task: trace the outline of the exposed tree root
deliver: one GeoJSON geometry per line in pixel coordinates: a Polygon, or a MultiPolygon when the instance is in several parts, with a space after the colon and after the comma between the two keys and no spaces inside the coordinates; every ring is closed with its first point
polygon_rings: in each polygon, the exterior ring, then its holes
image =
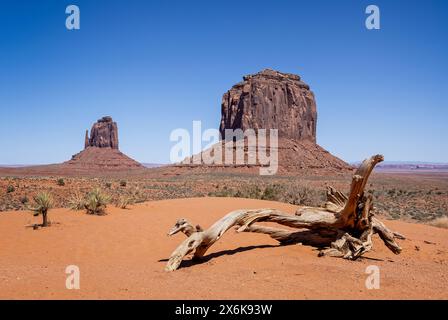
{"type": "Polygon", "coordinates": [[[300,207],[293,216],[275,209],[257,209],[237,210],[229,213],[206,230],[202,230],[199,226],[194,227],[185,219],[178,220],[168,235],[183,232],[187,237],[172,254],[166,266],[166,271],[173,271],[177,269],[185,256],[193,252],[193,259],[200,259],[213,244],[231,227],[236,226],[238,232],[251,232],[267,234],[282,244],[302,243],[312,245],[324,249],[320,251],[319,256],[341,257],[347,259],[355,260],[373,248],[372,236],[377,233],[385,244],[393,253],[397,254],[401,253],[401,248],[394,239],[405,239],[401,234],[391,231],[379,220],[374,215],[373,199],[371,194],[365,194],[364,190],[368,179],[375,165],[383,160],[383,156],[377,155],[364,161],[353,176],[349,195],[347,196],[331,187],[327,191],[327,201],[322,208],[312,207],[300,207]],[[290,230],[257,225],[256,222],[272,222],[300,230],[290,230]]]}

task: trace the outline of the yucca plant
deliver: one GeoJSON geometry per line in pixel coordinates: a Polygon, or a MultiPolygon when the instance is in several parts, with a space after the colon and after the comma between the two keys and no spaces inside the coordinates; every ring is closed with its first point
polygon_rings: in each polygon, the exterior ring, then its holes
{"type": "Polygon", "coordinates": [[[98,188],[96,188],[90,192],[87,196],[87,199],[85,205],[85,210],[86,208],[88,214],[101,215],[105,214],[105,210],[107,206],[107,205],[110,201],[110,197],[104,193],[98,188]]]}
{"type": "Polygon", "coordinates": [[[47,218],[48,212],[53,206],[53,200],[52,195],[46,192],[43,192],[34,197],[35,204],[36,202],[36,207],[32,208],[32,211],[34,211],[34,216],[42,215],[42,227],[48,227],[48,220],[47,218]]]}

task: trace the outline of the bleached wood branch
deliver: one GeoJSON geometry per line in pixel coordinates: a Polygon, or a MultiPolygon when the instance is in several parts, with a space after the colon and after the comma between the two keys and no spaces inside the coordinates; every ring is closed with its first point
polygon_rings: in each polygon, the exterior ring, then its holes
{"type": "Polygon", "coordinates": [[[170,236],[180,231],[187,235],[187,239],[183,241],[171,255],[166,266],[166,271],[173,271],[177,269],[186,255],[193,253],[193,259],[200,259],[213,244],[220,239],[225,232],[236,225],[238,232],[251,232],[267,234],[282,244],[299,243],[299,242],[327,248],[319,252],[319,256],[330,256],[355,260],[373,248],[372,235],[377,233],[389,249],[396,254],[401,253],[401,247],[395,242],[395,238],[404,239],[401,234],[391,231],[378,219],[374,215],[373,199],[371,195],[364,195],[365,187],[369,177],[377,163],[383,161],[383,156],[375,155],[362,163],[353,176],[348,197],[330,186],[327,191],[327,200],[323,208],[313,207],[299,207],[294,216],[275,209],[244,209],[231,212],[213,224],[210,228],[203,230],[199,227],[194,227],[185,219],[180,219],[169,233],[170,236]],[[271,222],[300,230],[290,230],[257,225],[256,222],[271,222]]]}

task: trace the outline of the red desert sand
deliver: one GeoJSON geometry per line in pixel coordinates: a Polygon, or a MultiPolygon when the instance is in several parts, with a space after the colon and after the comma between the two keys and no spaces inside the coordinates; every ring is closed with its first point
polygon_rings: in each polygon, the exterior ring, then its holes
{"type": "Polygon", "coordinates": [[[185,237],[182,233],[168,238],[167,233],[178,218],[184,217],[205,228],[232,210],[243,208],[276,208],[293,214],[296,207],[292,205],[258,200],[226,198],[195,198],[148,202],[123,210],[109,206],[107,216],[92,216],[59,208],[49,212],[52,227],[36,230],[25,226],[41,221],[29,212],[7,212],[0,215],[0,299],[7,299],[373,299],[448,299],[448,230],[397,221],[387,221],[388,227],[405,235],[408,240],[398,240],[403,249],[402,254],[394,256],[375,235],[375,249],[356,261],[326,257],[318,258],[316,248],[302,245],[279,246],[276,241],[265,235],[229,231],[208,251],[204,262],[192,264],[189,260],[183,262],[180,269],[174,272],[164,272],[166,260],[185,237]],[[77,265],[80,269],[80,290],[66,290],[67,265],[77,265]],[[367,276],[366,269],[370,264],[380,267],[380,289],[367,289],[365,283],[367,276]]]}

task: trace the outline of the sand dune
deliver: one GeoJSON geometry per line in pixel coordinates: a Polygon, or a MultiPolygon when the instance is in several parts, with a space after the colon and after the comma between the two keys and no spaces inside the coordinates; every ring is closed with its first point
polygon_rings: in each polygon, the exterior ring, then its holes
{"type": "Polygon", "coordinates": [[[179,270],[168,274],[164,270],[165,260],[184,237],[181,233],[169,239],[165,234],[180,216],[206,227],[233,209],[271,207],[294,213],[294,206],[281,203],[246,199],[220,198],[196,198],[149,202],[124,210],[111,207],[107,216],[92,216],[63,209],[55,209],[50,212],[51,228],[34,231],[25,225],[40,221],[28,212],[8,212],[0,214],[0,299],[252,299],[350,299],[415,299],[448,299],[448,230],[396,221],[388,221],[388,226],[406,235],[409,240],[399,241],[403,248],[403,254],[396,256],[386,249],[379,239],[375,239],[375,249],[359,261],[349,261],[333,258],[318,258],[316,249],[303,245],[278,246],[276,242],[265,235],[228,232],[210,250],[204,263],[192,265],[189,261],[184,262],[179,270]],[[80,266],[81,275],[81,290],[67,290],[65,268],[72,264],[80,266]],[[368,290],[365,286],[366,275],[365,270],[368,265],[377,265],[381,272],[381,286],[379,290],[368,290]]]}

